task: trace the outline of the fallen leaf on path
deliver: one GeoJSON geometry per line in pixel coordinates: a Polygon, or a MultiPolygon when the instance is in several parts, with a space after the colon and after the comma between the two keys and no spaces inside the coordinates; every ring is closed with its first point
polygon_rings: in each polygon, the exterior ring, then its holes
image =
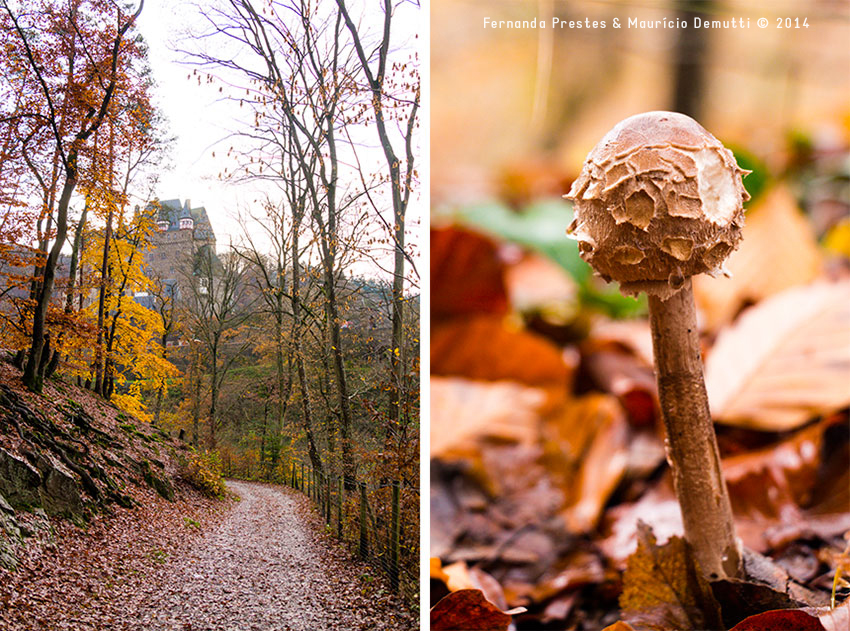
{"type": "Polygon", "coordinates": [[[706,362],[706,386],[714,419],[722,423],[771,431],[786,431],[798,427],[816,416],[830,413],[850,404],[850,281],[832,284],[822,283],[791,289],[762,302],[744,313],[732,327],[722,332],[706,362]]]}
{"type": "Polygon", "coordinates": [[[656,545],[656,539],[647,525],[641,523],[638,534],[639,544],[635,553],[629,558],[627,568],[623,578],[623,591],[619,600],[625,621],[639,628],[660,631],[671,631],[685,629],[719,629],[722,625],[719,606],[693,555],[692,550],[685,540],[679,537],[673,537],[663,546],[656,545]]]}

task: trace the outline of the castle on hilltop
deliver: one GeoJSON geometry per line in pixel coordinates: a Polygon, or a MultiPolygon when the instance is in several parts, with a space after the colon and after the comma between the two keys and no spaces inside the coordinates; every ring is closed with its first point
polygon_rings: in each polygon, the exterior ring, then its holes
{"type": "Polygon", "coordinates": [[[206,249],[215,255],[216,237],[204,206],[193,208],[188,198],[182,205],[179,199],[165,200],[153,200],[148,207],[155,215],[158,230],[152,237],[152,247],[146,254],[145,261],[148,266],[148,275],[170,284],[181,278],[181,269],[185,269],[185,265],[190,264],[206,249]]]}

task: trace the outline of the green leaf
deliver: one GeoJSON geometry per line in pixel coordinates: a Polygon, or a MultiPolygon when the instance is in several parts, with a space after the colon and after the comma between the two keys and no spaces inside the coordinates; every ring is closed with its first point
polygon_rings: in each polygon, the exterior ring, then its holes
{"type": "Polygon", "coordinates": [[[458,217],[465,223],[504,240],[524,246],[547,256],[563,267],[579,283],[586,281],[591,274],[591,269],[579,256],[577,244],[566,237],[566,229],[574,217],[571,204],[560,200],[547,200],[534,203],[519,213],[498,202],[488,202],[472,205],[458,210],[458,217]]]}
{"type": "Polygon", "coordinates": [[[733,145],[726,145],[730,147],[739,166],[744,169],[752,172],[743,179],[745,187],[751,198],[746,207],[748,207],[758,199],[766,188],[770,180],[770,176],[767,165],[758,157],[744,148],[733,145]]]}
{"type": "Polygon", "coordinates": [[[646,312],[646,298],[636,299],[622,296],[616,284],[604,284],[593,276],[592,268],[580,257],[576,242],[566,237],[566,230],[573,218],[572,205],[562,199],[548,199],[534,202],[518,213],[504,204],[494,201],[475,204],[458,209],[455,216],[460,222],[487,234],[524,247],[548,257],[566,270],[579,286],[579,296],[582,306],[603,312],[615,318],[633,317],[646,312]]]}

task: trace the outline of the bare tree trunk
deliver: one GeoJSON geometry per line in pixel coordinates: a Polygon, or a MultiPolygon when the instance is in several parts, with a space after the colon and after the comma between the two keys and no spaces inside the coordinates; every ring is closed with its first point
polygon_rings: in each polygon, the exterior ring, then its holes
{"type": "MultiPolygon", "coordinates": [[[[706,51],[710,35],[708,29],[684,28],[677,30],[674,59],[674,89],[673,110],[700,120],[704,100],[706,51]]],[[[689,1],[681,3],[679,7],[679,17],[688,22],[693,22],[694,17],[704,18],[712,10],[713,0],[704,0],[699,2],[689,1]]]]}
{"type": "MultiPolygon", "coordinates": [[[[76,276],[83,238],[82,235],[86,223],[88,210],[87,202],[82,212],[76,228],[69,266],[68,281],[68,286],[66,292],[65,314],[71,314],[73,310],[74,295],[76,284],[76,276]]],[[[62,339],[61,333],[56,347],[44,375],[48,378],[52,376],[57,368],[61,357],[59,347],[61,347],[62,339]]]]}
{"type": "Polygon", "coordinates": [[[219,390],[218,373],[218,353],[219,339],[218,332],[216,332],[211,350],[212,350],[211,363],[212,372],[211,376],[210,393],[209,426],[209,439],[208,443],[211,450],[216,448],[216,436],[217,402],[219,390]]]}
{"type": "MultiPolygon", "coordinates": [[[[33,320],[32,341],[27,362],[24,370],[23,381],[27,388],[35,392],[41,392],[43,388],[42,355],[44,349],[46,324],[46,317],[53,289],[57,261],[67,235],[67,223],[68,209],[71,196],[77,184],[76,167],[66,170],[66,179],[57,209],[57,230],[55,240],[47,259],[44,269],[44,276],[40,293],[37,299],[33,320]]],[[[73,151],[69,156],[69,162],[76,165],[77,152],[73,151]]]]}
{"type": "Polygon", "coordinates": [[[390,230],[394,243],[394,261],[392,297],[392,315],[391,366],[389,401],[389,436],[401,428],[404,392],[405,356],[404,311],[405,247],[405,220],[411,187],[414,162],[412,141],[419,104],[419,89],[417,84],[403,138],[405,147],[405,169],[402,173],[402,163],[395,151],[387,129],[384,107],[384,81],[386,77],[390,46],[391,24],[393,9],[391,0],[383,0],[384,19],[382,36],[379,46],[374,50],[377,54],[377,68],[373,70],[356,26],[348,11],[345,0],[337,0],[339,11],[353,40],[356,52],[372,94],[371,103],[375,118],[375,124],[390,176],[393,211],[393,225],[390,230]]]}
{"type": "MultiPolygon", "coordinates": [[[[67,235],[67,222],[70,200],[78,182],[78,158],[80,149],[92,134],[97,130],[104,120],[116,87],[120,45],[126,32],[141,12],[145,1],[141,0],[139,6],[134,15],[119,28],[114,41],[111,58],[110,80],[105,90],[97,111],[92,110],[88,113],[70,145],[68,153],[64,160],[65,181],[57,208],[56,236],[45,265],[42,287],[37,300],[33,320],[32,341],[28,359],[24,370],[23,381],[28,389],[39,393],[43,390],[42,354],[44,349],[46,317],[54,285],[56,264],[67,235]]],[[[41,70],[27,46],[28,57],[27,62],[42,82],[41,70]]],[[[8,6],[3,7],[14,21],[17,34],[26,42],[26,36],[8,6]]],[[[57,133],[55,141],[60,147],[64,140],[57,133]]],[[[45,96],[50,100],[50,95],[45,86],[45,96]]]]}
{"type": "Polygon", "coordinates": [[[194,361],[193,404],[192,429],[192,444],[197,449],[199,445],[199,428],[200,406],[200,402],[201,382],[199,360],[197,351],[195,352],[194,361]]]}

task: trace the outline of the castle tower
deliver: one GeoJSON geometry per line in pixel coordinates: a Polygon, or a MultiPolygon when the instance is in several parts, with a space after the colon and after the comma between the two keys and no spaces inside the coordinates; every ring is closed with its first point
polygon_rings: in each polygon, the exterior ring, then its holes
{"type": "Polygon", "coordinates": [[[179,230],[192,230],[194,227],[194,219],[192,216],[190,208],[190,201],[187,199],[183,207],[179,216],[179,230]]]}
{"type": "Polygon", "coordinates": [[[190,200],[181,203],[179,199],[155,200],[149,206],[160,230],[152,235],[152,247],[146,254],[145,259],[150,275],[168,281],[178,281],[186,275],[186,269],[190,270],[197,252],[208,247],[214,254],[216,238],[205,207],[192,208],[190,200]]]}

